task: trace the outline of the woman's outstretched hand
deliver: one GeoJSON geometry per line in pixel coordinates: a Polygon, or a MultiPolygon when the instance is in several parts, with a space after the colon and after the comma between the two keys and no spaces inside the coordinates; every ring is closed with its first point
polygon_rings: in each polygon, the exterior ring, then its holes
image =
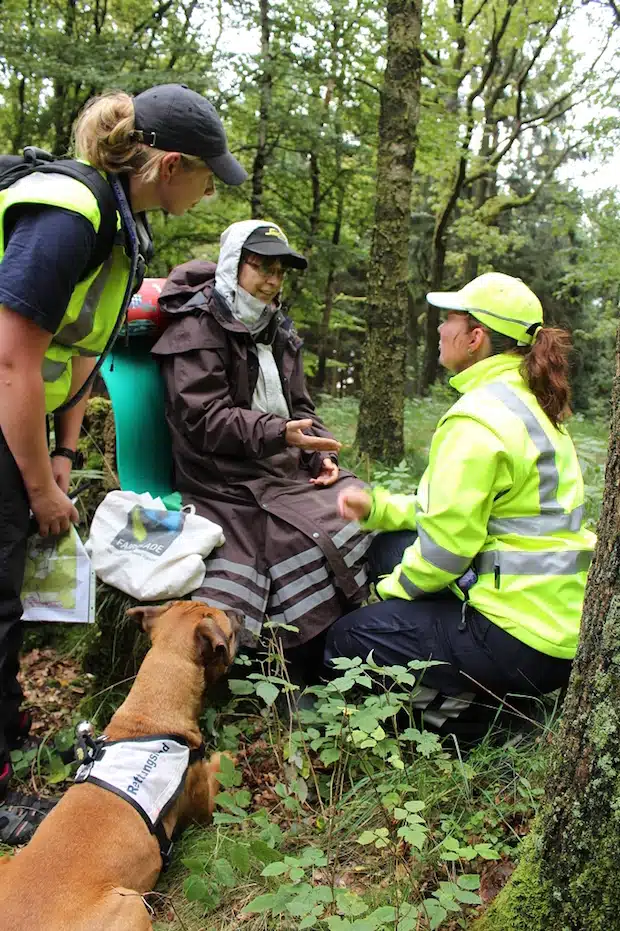
{"type": "Polygon", "coordinates": [[[339,474],[339,469],[337,464],[330,458],[323,459],[320,473],[314,478],[309,479],[310,484],[326,487],[333,485],[337,481],[339,474]]]}
{"type": "Polygon", "coordinates": [[[369,516],[372,506],[372,498],[368,492],[355,486],[349,486],[339,493],[338,500],[338,511],[341,518],[348,520],[356,520],[360,521],[364,520],[369,516]]]}
{"type": "Polygon", "coordinates": [[[342,444],[333,438],[325,437],[320,437],[306,434],[302,431],[312,428],[313,424],[312,419],[305,419],[303,420],[287,422],[285,436],[287,445],[297,447],[308,450],[327,452],[338,452],[342,444]]]}

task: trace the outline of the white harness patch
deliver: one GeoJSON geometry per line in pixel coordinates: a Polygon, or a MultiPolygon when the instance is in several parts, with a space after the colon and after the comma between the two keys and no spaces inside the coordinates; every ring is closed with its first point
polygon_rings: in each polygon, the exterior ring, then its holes
{"type": "Polygon", "coordinates": [[[81,765],[75,777],[75,782],[91,782],[124,798],[132,804],[143,817],[151,831],[155,833],[161,818],[182,789],[190,760],[190,748],[173,737],[165,735],[129,741],[102,742],[96,759],[81,765]]]}

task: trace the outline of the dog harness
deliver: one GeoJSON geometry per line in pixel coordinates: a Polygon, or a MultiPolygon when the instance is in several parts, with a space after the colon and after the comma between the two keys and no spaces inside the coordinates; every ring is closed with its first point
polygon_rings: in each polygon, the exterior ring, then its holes
{"type": "Polygon", "coordinates": [[[131,740],[110,741],[104,736],[94,739],[87,737],[78,742],[75,756],[83,761],[75,776],[75,783],[90,782],[124,799],[140,814],[150,831],[158,840],[164,869],[168,866],[174,841],[167,836],[162,820],[182,791],[190,764],[205,757],[205,744],[193,750],[182,736],[170,734],[159,734],[131,740]]]}

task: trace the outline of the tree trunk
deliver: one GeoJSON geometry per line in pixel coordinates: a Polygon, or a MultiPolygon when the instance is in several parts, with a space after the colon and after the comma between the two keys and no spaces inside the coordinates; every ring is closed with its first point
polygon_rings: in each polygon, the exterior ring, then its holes
{"type": "Polygon", "coordinates": [[[263,214],[264,175],[268,156],[268,145],[267,141],[272,97],[272,80],[270,53],[270,39],[269,0],[260,0],[261,55],[262,61],[262,71],[260,79],[260,97],[258,131],[256,152],[253,163],[252,176],[251,213],[252,219],[261,219],[263,214]]]}
{"type": "Polygon", "coordinates": [[[419,48],[421,21],[420,0],[391,0],[387,6],[388,30],[387,61],[380,107],[375,216],[369,271],[367,334],[363,353],[362,386],[357,442],[361,451],[386,462],[400,461],[404,451],[404,398],[410,206],[419,110],[421,61],[419,48]]]}
{"type": "MultiPolygon", "coordinates": [[[[426,335],[424,364],[421,383],[421,394],[426,394],[429,388],[436,380],[438,368],[439,342],[438,329],[440,318],[440,310],[435,306],[428,303],[426,318],[426,335]]],[[[443,235],[434,238],[431,265],[430,284],[429,291],[440,290],[444,274],[446,251],[446,245],[443,235]]]]}
{"type": "MultiPolygon", "coordinates": [[[[484,175],[476,179],[472,185],[470,200],[472,204],[471,208],[474,218],[491,195],[493,171],[490,176],[484,175]]],[[[479,261],[479,253],[475,251],[476,243],[470,243],[465,264],[465,282],[471,281],[478,275],[479,261]]],[[[493,127],[487,122],[485,126],[479,153],[480,160],[487,161],[492,147],[490,143],[493,127]]]]}
{"type": "Polygon", "coordinates": [[[323,389],[325,382],[326,371],[329,348],[328,336],[329,326],[333,304],[335,272],[334,265],[330,261],[325,291],[325,298],[319,332],[319,341],[317,349],[318,363],[316,376],[314,382],[317,390],[323,389]]]}
{"type": "Polygon", "coordinates": [[[319,336],[317,352],[318,358],[318,365],[315,385],[317,389],[323,388],[325,381],[326,365],[329,348],[329,329],[335,289],[335,270],[336,262],[335,255],[340,239],[344,210],[345,189],[344,184],[341,184],[338,191],[337,210],[331,242],[333,247],[329,252],[327,280],[325,290],[325,299],[319,331],[319,336]]]}
{"type": "Polygon", "coordinates": [[[514,877],[476,926],[477,931],[611,931],[619,927],[620,877],[617,854],[620,847],[620,677],[619,673],[620,649],[620,328],[617,337],[616,371],[612,397],[612,421],[602,510],[598,528],[598,541],[586,591],[580,642],[564,707],[562,722],[548,774],[544,803],[514,877]]]}
{"type": "Polygon", "coordinates": [[[407,293],[408,311],[407,315],[408,331],[408,351],[409,365],[411,368],[411,382],[408,394],[418,394],[419,382],[420,372],[419,374],[418,351],[419,336],[418,313],[418,309],[411,285],[408,286],[407,293]]]}
{"type": "Polygon", "coordinates": [[[24,136],[26,117],[26,105],[25,100],[26,78],[23,76],[19,78],[17,99],[19,108],[14,135],[13,135],[11,152],[20,155],[26,143],[24,136]]]}

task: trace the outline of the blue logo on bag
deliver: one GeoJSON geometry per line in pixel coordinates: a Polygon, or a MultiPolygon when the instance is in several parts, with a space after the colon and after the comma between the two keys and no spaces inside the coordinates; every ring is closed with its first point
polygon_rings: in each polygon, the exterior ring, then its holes
{"type": "Polygon", "coordinates": [[[158,556],[162,555],[182,531],[186,514],[180,511],[157,510],[145,508],[136,504],[129,513],[126,527],[117,534],[112,543],[115,548],[130,551],[138,550],[158,556]]]}

